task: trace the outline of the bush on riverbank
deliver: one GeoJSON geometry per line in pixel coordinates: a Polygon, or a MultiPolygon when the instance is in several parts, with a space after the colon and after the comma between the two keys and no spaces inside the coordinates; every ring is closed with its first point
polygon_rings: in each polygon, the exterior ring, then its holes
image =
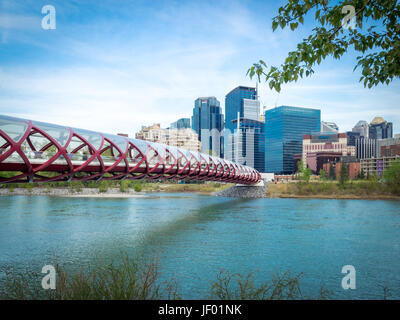
{"type": "MultiPolygon", "coordinates": [[[[275,274],[269,282],[264,282],[257,284],[254,273],[242,274],[231,274],[225,271],[223,271],[218,274],[217,279],[211,286],[211,299],[230,300],[292,300],[311,299],[314,297],[307,297],[303,295],[301,288],[300,281],[303,274],[297,274],[293,275],[289,272],[275,274]]],[[[324,289],[322,286],[319,293],[313,299],[329,299],[333,294],[330,290],[324,289]]]]}
{"type": "Polygon", "coordinates": [[[34,188],[45,188],[48,190],[55,188],[67,188],[74,192],[81,192],[83,188],[89,188],[98,189],[100,193],[105,193],[109,189],[118,189],[122,192],[128,192],[132,189],[136,192],[146,191],[151,192],[165,191],[172,192],[201,192],[208,193],[220,191],[231,186],[231,184],[208,182],[201,181],[197,182],[193,181],[182,183],[173,180],[169,181],[162,180],[158,181],[152,180],[124,180],[120,181],[116,180],[101,180],[99,181],[63,181],[39,183],[18,183],[0,184],[0,188],[6,188],[11,191],[15,189],[26,189],[31,190],[34,188]]]}
{"type": "Polygon", "coordinates": [[[56,267],[56,290],[45,290],[41,288],[41,276],[32,272],[15,272],[8,270],[6,273],[6,279],[4,284],[0,286],[0,300],[40,300],[44,299],[59,300],[135,300],[158,299],[175,299],[179,298],[174,281],[162,284],[158,284],[159,274],[158,260],[154,259],[147,260],[142,257],[137,257],[131,260],[127,255],[123,255],[118,263],[114,262],[97,266],[86,271],[81,271],[73,273],[68,272],[58,265],[56,267]]]}
{"type": "Polygon", "coordinates": [[[358,180],[339,183],[335,181],[330,181],[310,182],[306,183],[302,181],[290,183],[270,184],[267,189],[267,195],[272,196],[316,196],[339,197],[353,196],[357,197],[384,196],[396,196],[400,195],[397,189],[393,188],[384,182],[373,179],[369,180],[358,180]]]}
{"type": "MultiPolygon", "coordinates": [[[[67,272],[61,266],[56,266],[56,290],[45,290],[41,288],[41,274],[30,272],[14,272],[10,269],[6,273],[6,278],[4,283],[0,285],[0,300],[33,300],[40,299],[63,300],[114,300],[181,299],[176,280],[160,282],[159,263],[157,259],[146,259],[140,256],[131,259],[123,253],[118,263],[101,264],[86,271],[71,273],[67,272]]],[[[231,299],[280,300],[313,298],[303,296],[300,283],[301,275],[292,275],[288,272],[281,275],[277,274],[272,277],[271,281],[260,283],[255,282],[254,272],[246,275],[234,274],[224,271],[217,275],[217,279],[210,285],[210,299],[230,300],[231,299]]],[[[314,298],[319,299],[325,299],[330,298],[331,292],[322,288],[314,298]]]]}

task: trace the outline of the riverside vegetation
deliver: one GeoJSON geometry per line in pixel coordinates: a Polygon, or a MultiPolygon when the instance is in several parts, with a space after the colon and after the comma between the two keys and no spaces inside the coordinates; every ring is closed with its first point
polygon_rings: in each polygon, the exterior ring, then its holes
{"type": "Polygon", "coordinates": [[[290,183],[271,184],[267,190],[267,195],[274,197],[298,197],[331,198],[355,198],[378,199],[400,199],[400,161],[399,159],[392,162],[391,166],[385,171],[380,179],[375,175],[366,176],[361,172],[356,180],[350,180],[347,171],[346,166],[342,166],[336,181],[332,174],[326,174],[322,169],[320,172],[319,180],[311,180],[311,172],[309,168],[304,168],[302,162],[299,163],[298,181],[290,183]]]}
{"type": "Polygon", "coordinates": [[[124,180],[120,181],[108,180],[103,180],[99,181],[66,181],[37,183],[18,183],[0,184],[0,188],[7,189],[12,193],[16,189],[25,189],[29,193],[35,188],[51,192],[50,191],[55,188],[65,188],[72,193],[80,193],[86,188],[97,189],[99,193],[105,193],[111,189],[116,189],[123,193],[127,193],[133,190],[136,192],[188,192],[211,193],[223,190],[231,186],[231,184],[212,182],[205,182],[179,183],[172,181],[167,182],[163,180],[159,181],[153,180],[124,180]]]}
{"type": "MultiPolygon", "coordinates": [[[[158,259],[145,257],[140,254],[131,259],[127,254],[121,253],[121,258],[117,261],[113,261],[73,273],[68,272],[60,266],[56,265],[56,289],[44,290],[41,286],[41,278],[43,274],[29,271],[19,272],[9,268],[5,271],[6,277],[0,281],[0,300],[7,300],[99,300],[135,300],[180,299],[184,298],[179,293],[179,287],[174,279],[167,281],[160,281],[159,263],[158,259]]],[[[247,274],[237,274],[222,270],[217,274],[216,278],[209,287],[209,296],[202,298],[206,299],[229,300],[269,300],[330,299],[334,293],[321,287],[314,297],[306,296],[302,293],[300,282],[302,274],[292,274],[288,272],[273,275],[270,281],[260,283],[256,281],[254,271],[247,274]]]]}

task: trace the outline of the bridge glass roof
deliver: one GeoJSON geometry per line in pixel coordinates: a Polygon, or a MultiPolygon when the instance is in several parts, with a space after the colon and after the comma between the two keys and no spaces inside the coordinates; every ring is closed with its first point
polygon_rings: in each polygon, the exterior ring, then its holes
{"type": "MultiPolygon", "coordinates": [[[[223,182],[225,178],[232,178],[232,167],[236,174],[252,174],[257,172],[253,169],[239,164],[210,155],[171,146],[115,135],[102,133],[41,122],[22,119],[0,115],[0,135],[3,131],[3,137],[0,136],[0,152],[1,161],[11,161],[13,154],[19,157],[15,151],[20,148],[27,156],[32,163],[25,163],[29,166],[40,164],[45,160],[50,160],[48,166],[56,160],[58,165],[62,160],[65,164],[68,158],[74,161],[82,161],[82,165],[88,158],[87,153],[98,153],[110,144],[113,148],[111,155],[101,155],[104,161],[108,161],[107,166],[114,170],[113,163],[118,166],[124,166],[117,157],[115,147],[119,148],[122,153],[127,157],[129,162],[134,163],[146,159],[142,166],[147,170],[154,169],[154,173],[148,170],[149,174],[159,174],[161,170],[168,170],[169,174],[174,174],[170,166],[179,160],[179,166],[181,170],[190,162],[190,168],[200,168],[195,171],[185,170],[178,174],[186,175],[190,171],[190,176],[199,172],[203,176],[208,164],[213,170],[218,165],[218,173],[222,169],[227,170],[227,177],[218,176],[223,182]],[[58,151],[49,142],[55,142],[62,147],[67,146],[67,150],[60,149],[58,159],[51,158],[58,151]],[[145,156],[139,156],[137,151],[126,152],[133,146],[145,156]],[[6,142],[17,142],[21,142],[21,146],[6,142]],[[24,136],[28,137],[22,142],[21,140],[24,136]],[[7,152],[10,147],[14,152],[7,152]],[[167,167],[161,166],[168,163],[167,167]],[[155,166],[150,167],[150,163],[155,166]]],[[[96,157],[83,165],[99,165],[101,161],[96,157]]],[[[72,164],[67,170],[71,170],[69,174],[74,175],[72,164]]],[[[121,167],[117,167],[121,173],[121,167]]],[[[106,163],[102,169],[105,170],[106,163]]],[[[30,175],[28,171],[25,175],[30,175]]]]}
{"type": "Polygon", "coordinates": [[[13,141],[18,142],[26,131],[28,127],[28,122],[21,119],[19,119],[11,117],[4,116],[0,116],[0,129],[12,139],[13,141]]]}

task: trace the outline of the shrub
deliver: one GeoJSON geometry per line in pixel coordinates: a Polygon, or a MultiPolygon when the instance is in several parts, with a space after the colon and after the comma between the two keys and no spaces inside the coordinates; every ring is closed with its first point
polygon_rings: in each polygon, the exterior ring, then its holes
{"type": "Polygon", "coordinates": [[[100,193],[104,193],[108,191],[108,184],[106,180],[102,180],[98,186],[98,189],[100,193]]]}
{"type": "Polygon", "coordinates": [[[389,167],[384,173],[384,177],[385,183],[390,191],[395,194],[400,194],[400,159],[395,159],[397,160],[392,161],[389,167]]]}
{"type": "Polygon", "coordinates": [[[341,163],[340,174],[339,178],[339,182],[340,186],[343,186],[345,184],[349,177],[348,175],[348,171],[347,164],[343,163],[341,163]]]}
{"type": "MultiPolygon", "coordinates": [[[[245,275],[239,273],[237,274],[231,274],[225,271],[221,271],[217,276],[217,280],[212,283],[211,288],[211,299],[230,300],[288,300],[309,299],[313,297],[304,296],[300,288],[300,281],[302,274],[292,275],[288,272],[286,272],[281,275],[278,273],[274,275],[270,281],[257,284],[255,280],[254,273],[249,273],[245,275]]],[[[321,288],[319,295],[313,298],[319,299],[329,299],[333,292],[321,288]]]]}
{"type": "Polygon", "coordinates": [[[319,172],[320,178],[323,182],[324,181],[326,180],[326,172],[322,169],[321,168],[319,172]]]}
{"type": "Polygon", "coordinates": [[[126,180],[124,180],[120,182],[119,188],[121,192],[128,192],[129,190],[130,182],[126,180]]]}
{"type": "Polygon", "coordinates": [[[173,281],[169,281],[162,286],[157,283],[159,276],[158,260],[138,257],[134,259],[130,259],[127,255],[123,255],[121,261],[97,266],[87,271],[81,271],[71,274],[66,271],[60,266],[56,266],[57,277],[56,278],[56,290],[43,290],[40,286],[41,281],[38,281],[38,275],[31,272],[18,273],[11,270],[6,271],[6,283],[0,287],[0,299],[16,299],[20,300],[31,299],[76,300],[121,300],[170,299],[175,299],[180,298],[177,293],[177,286],[173,281]]]}
{"type": "Polygon", "coordinates": [[[83,187],[84,187],[83,183],[80,181],[71,181],[70,184],[70,189],[77,192],[81,192],[83,187]]]}
{"type": "Polygon", "coordinates": [[[133,188],[135,192],[141,192],[142,190],[142,186],[139,184],[134,184],[134,187],[133,188]]]}

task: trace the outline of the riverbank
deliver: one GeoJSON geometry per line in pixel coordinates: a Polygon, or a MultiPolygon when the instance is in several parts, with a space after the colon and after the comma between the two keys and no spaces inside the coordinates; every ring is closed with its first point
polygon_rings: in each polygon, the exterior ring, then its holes
{"type": "Polygon", "coordinates": [[[111,198],[119,198],[142,197],[145,193],[152,192],[185,193],[184,192],[207,194],[210,194],[221,191],[233,185],[229,184],[212,183],[200,184],[173,184],[151,183],[142,183],[139,188],[132,189],[128,187],[126,188],[117,187],[97,188],[93,187],[89,188],[81,187],[82,186],[77,187],[73,185],[69,187],[50,187],[45,184],[38,186],[27,185],[24,187],[8,187],[0,188],[0,196],[13,196],[17,195],[40,196],[74,197],[88,197],[111,198]]]}
{"type": "Polygon", "coordinates": [[[266,196],[272,198],[294,198],[317,199],[349,199],[372,200],[400,200],[400,195],[393,193],[382,183],[374,181],[352,181],[342,185],[335,181],[322,181],[320,182],[296,182],[272,184],[269,185],[266,192],[266,196]]]}

